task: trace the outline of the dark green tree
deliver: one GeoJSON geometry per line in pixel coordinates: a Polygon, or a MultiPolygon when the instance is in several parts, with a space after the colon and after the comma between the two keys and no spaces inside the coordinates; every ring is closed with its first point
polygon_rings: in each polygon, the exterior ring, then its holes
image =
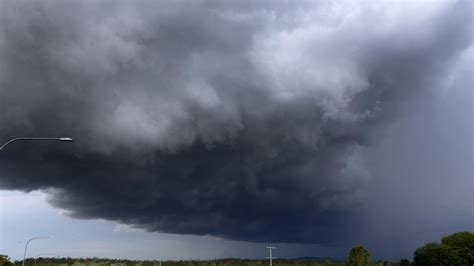
{"type": "Polygon", "coordinates": [[[415,251],[414,258],[414,262],[416,266],[460,266],[465,265],[461,257],[460,257],[447,246],[439,243],[431,242],[419,248],[415,251]]]}
{"type": "Polygon", "coordinates": [[[372,263],[369,252],[362,246],[356,246],[351,249],[349,256],[349,265],[352,266],[367,266],[372,264],[372,263]]]}
{"type": "Polygon", "coordinates": [[[458,256],[464,260],[465,265],[474,265],[474,233],[470,232],[459,232],[442,238],[441,243],[445,245],[458,256]]]}
{"type": "Polygon", "coordinates": [[[8,256],[6,255],[0,254],[0,266],[11,266],[12,264],[8,256]]]}

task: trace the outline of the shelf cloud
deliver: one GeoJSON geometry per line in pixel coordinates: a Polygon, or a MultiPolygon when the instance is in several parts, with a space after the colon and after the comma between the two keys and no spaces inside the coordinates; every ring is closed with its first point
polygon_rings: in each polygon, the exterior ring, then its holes
{"type": "Polygon", "coordinates": [[[356,236],[353,228],[361,223],[359,208],[364,208],[364,195],[374,178],[363,163],[362,154],[379,137],[380,128],[407,114],[406,103],[430,91],[450,75],[449,70],[472,44],[472,5],[471,1],[420,3],[367,2],[219,1],[104,1],[58,2],[2,1],[0,7],[0,136],[6,140],[18,136],[71,136],[75,143],[16,143],[7,147],[0,156],[0,189],[29,191],[38,190],[48,191],[50,204],[65,210],[69,216],[88,219],[101,218],[153,232],[205,235],[256,242],[329,243],[356,236]]]}

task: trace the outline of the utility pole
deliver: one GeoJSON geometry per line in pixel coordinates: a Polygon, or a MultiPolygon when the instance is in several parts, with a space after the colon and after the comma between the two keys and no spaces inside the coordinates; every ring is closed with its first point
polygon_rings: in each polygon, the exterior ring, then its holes
{"type": "Polygon", "coordinates": [[[270,266],[272,266],[272,259],[276,259],[276,257],[272,257],[272,249],[276,249],[276,247],[268,246],[269,247],[265,247],[269,249],[269,257],[267,257],[270,261],[270,266]]]}

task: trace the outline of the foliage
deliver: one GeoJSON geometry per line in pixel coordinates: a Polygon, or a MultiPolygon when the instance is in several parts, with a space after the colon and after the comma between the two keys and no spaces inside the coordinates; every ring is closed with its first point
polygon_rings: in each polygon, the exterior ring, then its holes
{"type": "Polygon", "coordinates": [[[449,248],[453,252],[464,260],[464,264],[470,265],[474,265],[474,233],[470,232],[459,232],[442,238],[441,243],[449,248]]]}
{"type": "Polygon", "coordinates": [[[9,266],[13,264],[10,261],[9,257],[6,255],[0,254],[0,266],[9,266]]]}
{"type": "Polygon", "coordinates": [[[410,264],[410,262],[406,259],[402,259],[400,262],[400,266],[409,266],[410,264]]]}
{"type": "Polygon", "coordinates": [[[362,246],[356,246],[351,249],[349,256],[349,265],[354,266],[367,266],[372,264],[369,252],[362,246]]]}
{"type": "Polygon", "coordinates": [[[436,242],[429,243],[424,246],[419,248],[415,251],[414,258],[415,265],[431,265],[429,266],[444,265],[448,266],[451,265],[474,265],[474,234],[470,232],[459,232],[442,238],[441,243],[434,243],[436,242]]]}
{"type": "Polygon", "coordinates": [[[446,245],[434,242],[431,242],[422,247],[418,248],[415,252],[414,257],[414,262],[416,266],[460,266],[465,265],[462,259],[446,245]]]}

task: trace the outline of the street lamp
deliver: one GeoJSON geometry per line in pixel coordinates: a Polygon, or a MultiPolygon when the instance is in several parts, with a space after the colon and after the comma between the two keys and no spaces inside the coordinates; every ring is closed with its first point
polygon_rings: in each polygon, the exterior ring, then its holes
{"type": "Polygon", "coordinates": [[[5,147],[13,142],[18,141],[28,141],[32,140],[47,141],[58,141],[69,142],[73,141],[73,139],[68,137],[49,138],[39,137],[19,137],[10,140],[6,142],[1,146],[0,147],[0,151],[4,149],[5,147]]]}
{"type": "Polygon", "coordinates": [[[41,239],[52,238],[52,236],[46,236],[42,237],[34,237],[28,240],[25,246],[24,255],[22,265],[23,266],[25,265],[25,260],[27,252],[28,245],[30,241],[35,240],[41,239]]]}
{"type": "Polygon", "coordinates": [[[37,260],[39,257],[44,256],[50,256],[54,254],[38,254],[35,259],[35,261],[34,266],[36,266],[37,260]]]}

